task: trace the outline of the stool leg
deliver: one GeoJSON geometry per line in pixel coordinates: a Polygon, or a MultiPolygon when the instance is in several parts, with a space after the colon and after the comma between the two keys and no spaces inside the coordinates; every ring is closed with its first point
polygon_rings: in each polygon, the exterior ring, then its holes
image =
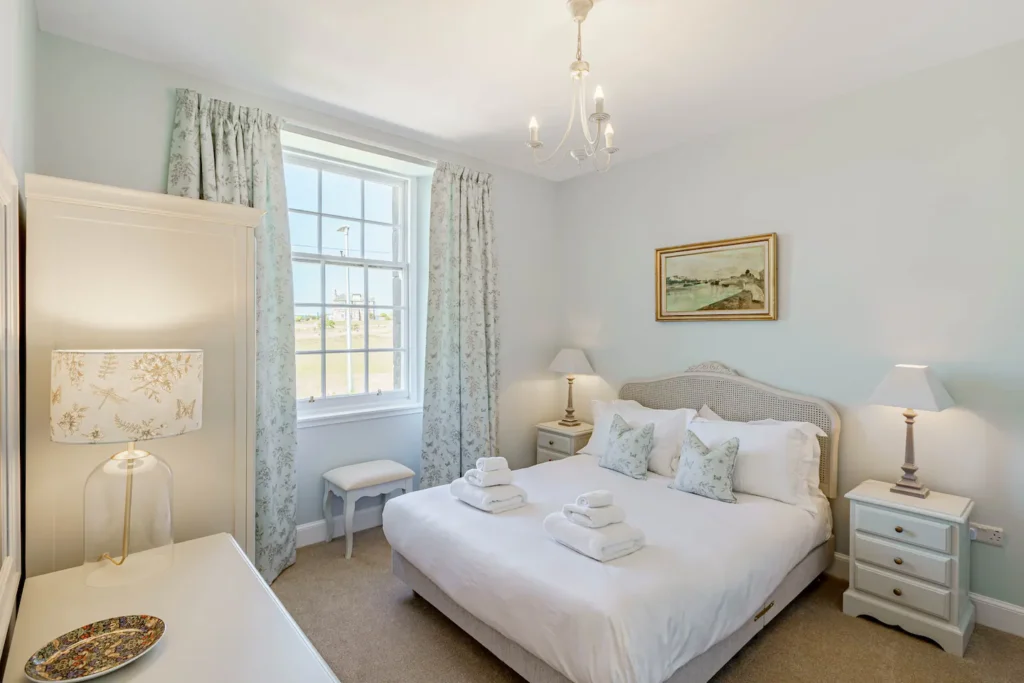
{"type": "Polygon", "coordinates": [[[333,517],[330,502],[330,486],[325,480],[322,505],[322,509],[324,517],[326,533],[325,542],[329,543],[333,537],[333,517]]]}
{"type": "Polygon", "coordinates": [[[345,527],[346,549],[346,559],[350,559],[352,554],[353,536],[353,530],[352,532],[356,496],[350,493],[345,498],[345,527]]]}

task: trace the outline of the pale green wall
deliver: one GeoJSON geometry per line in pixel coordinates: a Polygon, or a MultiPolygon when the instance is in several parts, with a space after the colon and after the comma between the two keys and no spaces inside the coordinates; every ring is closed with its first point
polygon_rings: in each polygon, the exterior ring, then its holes
{"type": "MultiPolygon", "coordinates": [[[[751,377],[794,391],[823,397],[837,405],[843,418],[838,488],[844,493],[866,478],[894,479],[903,460],[904,424],[899,409],[864,405],[891,363],[931,363],[959,406],[942,413],[921,413],[916,426],[918,462],[923,477],[934,489],[973,497],[977,502],[974,520],[1005,527],[1005,548],[973,545],[972,591],[1024,606],[1024,188],[1024,41],[819,104],[744,130],[704,140],[564,184],[559,199],[565,251],[572,250],[574,267],[563,284],[575,293],[567,314],[567,340],[588,349],[606,384],[590,386],[591,393],[607,393],[627,379],[664,375],[704,360],[720,360],[751,377]],[[779,233],[779,318],[778,322],[655,323],[651,267],[655,248],[766,232],[779,233]]],[[[848,502],[834,502],[838,551],[848,550],[848,502]]]]}
{"type": "Polygon", "coordinates": [[[37,29],[36,14],[33,0],[0,0],[0,146],[8,157],[19,179],[23,178],[23,174],[33,168],[34,83],[35,79],[34,58],[37,29]]]}

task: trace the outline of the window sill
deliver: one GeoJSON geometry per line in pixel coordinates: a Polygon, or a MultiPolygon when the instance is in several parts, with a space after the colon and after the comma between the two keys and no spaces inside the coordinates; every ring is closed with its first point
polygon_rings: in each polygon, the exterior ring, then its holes
{"type": "Polygon", "coordinates": [[[315,412],[311,411],[304,414],[300,411],[297,425],[299,429],[393,417],[422,413],[423,407],[420,403],[406,403],[377,407],[339,408],[323,412],[315,412]]]}

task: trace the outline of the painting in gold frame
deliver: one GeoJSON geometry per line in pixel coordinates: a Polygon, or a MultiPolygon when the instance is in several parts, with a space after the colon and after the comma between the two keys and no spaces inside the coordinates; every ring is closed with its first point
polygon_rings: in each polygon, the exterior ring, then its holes
{"type": "Polygon", "coordinates": [[[656,319],[660,321],[777,320],[777,284],[776,233],[656,249],[656,319]]]}

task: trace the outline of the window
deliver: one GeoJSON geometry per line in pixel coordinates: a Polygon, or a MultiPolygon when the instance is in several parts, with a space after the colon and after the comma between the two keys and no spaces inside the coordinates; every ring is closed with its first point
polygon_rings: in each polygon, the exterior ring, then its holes
{"type": "Polygon", "coordinates": [[[409,229],[412,178],[286,148],[285,169],[293,267],[295,316],[297,393],[301,415],[322,414],[389,407],[410,402],[415,374],[410,372],[411,344],[416,335],[410,332],[417,318],[411,308],[415,278],[412,261],[414,232],[409,229]]]}

